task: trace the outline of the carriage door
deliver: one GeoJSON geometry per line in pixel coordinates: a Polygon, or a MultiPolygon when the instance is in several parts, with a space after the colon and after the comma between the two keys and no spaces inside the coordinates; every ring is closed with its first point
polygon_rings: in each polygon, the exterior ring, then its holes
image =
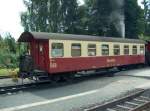
{"type": "Polygon", "coordinates": [[[39,41],[38,44],[38,60],[39,68],[42,70],[47,70],[48,60],[48,48],[47,50],[48,46],[48,42],[46,41],[39,41]]]}

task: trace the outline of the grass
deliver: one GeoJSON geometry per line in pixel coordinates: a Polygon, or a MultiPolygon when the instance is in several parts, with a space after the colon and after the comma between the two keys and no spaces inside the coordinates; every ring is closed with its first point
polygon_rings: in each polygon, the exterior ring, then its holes
{"type": "MultiPolygon", "coordinates": [[[[0,76],[10,76],[12,72],[11,69],[0,69],[0,76]]],[[[17,67],[14,71],[16,74],[18,72],[18,68],[17,67]]]]}

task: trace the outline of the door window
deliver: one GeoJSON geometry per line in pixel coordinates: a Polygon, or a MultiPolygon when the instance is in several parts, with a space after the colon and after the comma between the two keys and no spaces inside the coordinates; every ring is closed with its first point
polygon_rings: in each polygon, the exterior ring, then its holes
{"type": "Polygon", "coordinates": [[[42,52],[43,52],[43,45],[40,44],[39,47],[39,51],[42,52]]]}

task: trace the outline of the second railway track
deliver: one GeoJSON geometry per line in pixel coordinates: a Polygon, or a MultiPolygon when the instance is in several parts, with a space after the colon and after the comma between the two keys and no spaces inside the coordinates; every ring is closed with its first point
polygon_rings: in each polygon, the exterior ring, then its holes
{"type": "Polygon", "coordinates": [[[106,103],[101,105],[98,105],[91,107],[83,109],[83,111],[150,111],[150,89],[149,91],[147,90],[142,90],[140,91],[139,91],[135,93],[124,97],[120,99],[115,100],[111,102],[106,103]]]}

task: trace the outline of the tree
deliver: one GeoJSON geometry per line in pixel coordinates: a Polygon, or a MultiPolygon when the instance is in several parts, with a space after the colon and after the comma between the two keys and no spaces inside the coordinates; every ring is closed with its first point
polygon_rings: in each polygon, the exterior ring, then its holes
{"type": "Polygon", "coordinates": [[[56,32],[73,33],[78,33],[78,29],[77,25],[78,21],[78,5],[77,0],[39,0],[41,1],[35,0],[24,0],[24,4],[25,4],[27,8],[27,12],[23,12],[21,16],[21,19],[23,27],[28,31],[34,31],[51,32],[56,32]]]}
{"type": "Polygon", "coordinates": [[[77,33],[77,26],[76,28],[77,24],[77,17],[78,5],[77,0],[61,0],[61,5],[62,3],[61,8],[62,23],[61,21],[62,25],[63,29],[62,27],[63,32],[68,33],[75,33],[73,34],[77,33]]]}
{"type": "MultiPolygon", "coordinates": [[[[148,20],[145,27],[144,12],[146,12],[146,19],[150,17],[148,17],[149,13],[148,8],[144,11],[138,6],[137,1],[138,0],[85,0],[85,4],[81,6],[80,7],[77,1],[78,0],[28,0],[24,0],[24,2],[27,8],[27,12],[22,13],[21,18],[22,24],[26,31],[32,31],[53,32],[57,33],[58,32],[64,33],[81,34],[97,35],[102,36],[111,36],[120,37],[124,35],[124,24],[125,26],[126,37],[131,38],[138,38],[139,35],[146,33],[148,34],[150,25],[149,24],[148,20]]],[[[145,0],[145,7],[148,7],[148,0],[145,0]]]]}
{"type": "Polygon", "coordinates": [[[89,22],[88,13],[88,8],[84,5],[78,7],[77,16],[77,23],[75,24],[76,26],[76,33],[78,34],[82,34],[87,35],[88,33],[88,20],[89,22]]]}
{"type": "Polygon", "coordinates": [[[125,20],[126,28],[125,26],[126,37],[131,38],[138,38],[139,35],[143,33],[144,33],[144,18],[143,14],[144,16],[143,12],[144,13],[140,7],[139,5],[138,7],[137,0],[125,0],[125,20]]]}
{"type": "Polygon", "coordinates": [[[105,1],[107,0],[88,0],[86,1],[86,5],[88,8],[88,17],[89,15],[88,30],[89,34],[96,35],[107,35],[107,31],[109,30],[109,24],[110,20],[109,19],[111,11],[110,1],[109,0],[105,1]]]}
{"type": "Polygon", "coordinates": [[[43,32],[48,30],[47,27],[48,29],[47,24],[47,4],[48,0],[30,0],[28,1],[24,0],[24,4],[25,4],[27,8],[27,12],[23,12],[21,15],[21,22],[23,26],[26,31],[43,31],[43,32]]]}
{"type": "Polygon", "coordinates": [[[95,35],[106,36],[110,36],[119,37],[124,36],[124,12],[123,8],[124,4],[124,0],[107,0],[87,0],[86,3],[86,5],[88,9],[88,19],[89,17],[88,24],[88,30],[89,34],[95,35]]]}
{"type": "Polygon", "coordinates": [[[150,36],[150,1],[148,0],[144,0],[143,2],[144,8],[144,12],[145,26],[145,34],[146,36],[150,36]]]}
{"type": "Polygon", "coordinates": [[[4,39],[5,44],[7,47],[9,52],[15,54],[16,54],[16,45],[15,40],[11,35],[10,33],[6,33],[6,35],[4,39]]]}
{"type": "Polygon", "coordinates": [[[60,0],[48,0],[48,5],[47,3],[48,8],[47,6],[48,10],[47,13],[48,27],[48,31],[51,32],[56,32],[54,33],[59,32],[61,31],[61,26],[60,28],[61,24],[60,23],[61,19],[60,10],[61,12],[60,0]]]}
{"type": "Polygon", "coordinates": [[[17,45],[14,38],[11,36],[11,34],[7,32],[8,33],[5,33],[4,37],[1,37],[0,40],[0,49],[1,47],[0,54],[0,67],[9,67],[9,66],[13,67],[17,67],[18,63],[17,59],[19,55],[17,53],[17,45]]]}

